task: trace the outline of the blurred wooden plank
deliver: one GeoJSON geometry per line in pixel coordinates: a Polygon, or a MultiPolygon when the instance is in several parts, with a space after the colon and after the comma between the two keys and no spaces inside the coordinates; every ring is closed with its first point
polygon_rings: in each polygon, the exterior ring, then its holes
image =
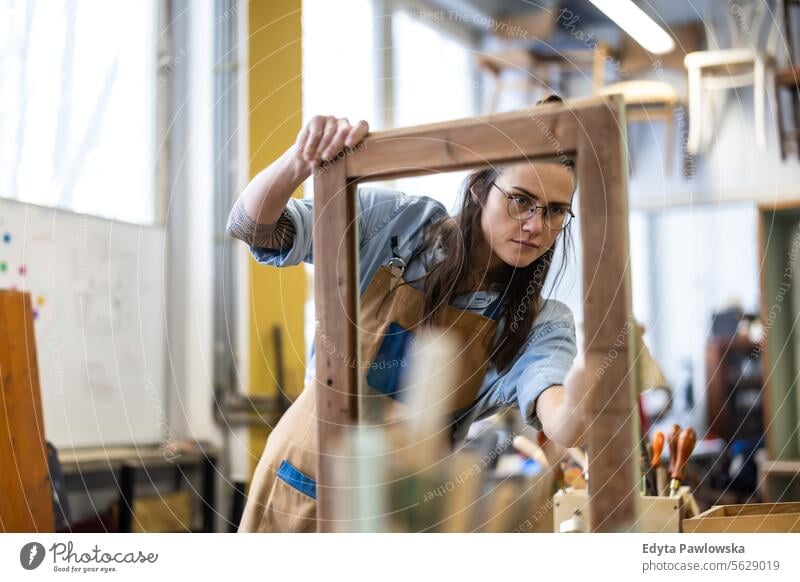
{"type": "Polygon", "coordinates": [[[334,479],[332,467],[344,430],[357,421],[358,381],[358,315],[359,294],[355,184],[346,185],[344,163],[334,163],[314,176],[314,240],[313,244],[316,322],[316,382],[318,441],[317,494],[318,531],[334,531],[335,512],[332,506],[333,496],[329,488],[334,479]]]}
{"type": "Polygon", "coordinates": [[[52,532],[54,528],[51,488],[48,468],[44,426],[30,295],[22,292],[0,290],[0,396],[0,493],[0,532],[52,532]]]}
{"type": "Polygon", "coordinates": [[[636,392],[637,375],[629,372],[635,369],[633,356],[637,351],[632,315],[628,227],[626,137],[625,106],[621,96],[612,96],[606,106],[579,112],[581,134],[578,139],[577,166],[580,195],[580,218],[583,243],[584,328],[586,360],[586,380],[589,384],[589,490],[591,509],[590,530],[607,532],[630,531],[636,522],[638,496],[636,492],[638,452],[638,422],[636,392]]]}

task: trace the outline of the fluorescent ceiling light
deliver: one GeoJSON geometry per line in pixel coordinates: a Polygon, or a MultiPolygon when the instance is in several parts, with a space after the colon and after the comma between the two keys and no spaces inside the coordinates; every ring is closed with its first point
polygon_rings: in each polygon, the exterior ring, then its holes
{"type": "Polygon", "coordinates": [[[650,53],[657,54],[662,54],[670,52],[675,48],[675,44],[671,36],[636,5],[630,0],[588,0],[593,4],[650,53]]]}

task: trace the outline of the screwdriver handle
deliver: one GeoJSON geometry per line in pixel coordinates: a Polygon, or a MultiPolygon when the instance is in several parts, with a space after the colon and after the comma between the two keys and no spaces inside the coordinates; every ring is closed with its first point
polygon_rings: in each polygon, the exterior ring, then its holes
{"type": "Polygon", "coordinates": [[[651,461],[651,468],[655,469],[660,466],[660,460],[662,453],[665,440],[664,432],[658,431],[653,436],[652,452],[651,461]]]}
{"type": "Polygon", "coordinates": [[[674,471],[677,455],[678,441],[681,430],[679,424],[674,424],[668,439],[669,452],[668,473],[671,477],[674,471]]]}
{"type": "Polygon", "coordinates": [[[651,471],[649,465],[649,460],[651,453],[651,446],[642,442],[641,461],[642,483],[641,483],[643,495],[651,495],[650,488],[651,490],[650,483],[651,482],[650,475],[651,471]]]}
{"type": "Polygon", "coordinates": [[[680,435],[678,442],[678,449],[674,472],[671,478],[683,481],[685,474],[685,468],[688,460],[695,446],[697,437],[695,431],[691,427],[684,430],[680,435]]]}

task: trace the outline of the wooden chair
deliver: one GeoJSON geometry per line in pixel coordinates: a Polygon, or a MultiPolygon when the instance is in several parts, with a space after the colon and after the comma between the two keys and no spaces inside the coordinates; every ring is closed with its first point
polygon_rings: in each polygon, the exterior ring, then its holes
{"type": "Polygon", "coordinates": [[[317,518],[320,531],[335,530],[337,512],[333,502],[336,445],[358,421],[362,391],[360,369],[350,363],[359,361],[358,303],[358,222],[356,218],[356,188],[359,183],[529,160],[575,158],[581,192],[578,216],[584,244],[583,268],[586,285],[584,314],[586,378],[589,384],[589,413],[593,419],[589,432],[591,530],[596,531],[626,531],[635,529],[639,511],[636,394],[636,334],[621,333],[632,322],[628,241],[627,174],[625,148],[625,107],[621,96],[586,99],[499,114],[371,133],[365,139],[362,146],[314,176],[315,303],[317,327],[316,389],[318,424],[317,518]],[[335,344],[337,353],[328,357],[322,341],[335,344]],[[608,365],[608,351],[615,349],[618,356],[608,365]],[[603,366],[604,374],[592,374],[603,366]]]}
{"type": "Polygon", "coordinates": [[[781,157],[786,160],[788,153],[787,145],[793,142],[795,146],[795,152],[800,158],[800,60],[798,60],[797,49],[794,44],[794,34],[800,33],[800,31],[796,31],[792,23],[793,9],[800,7],[800,0],[782,0],[785,40],[790,58],[786,65],[777,69],[775,74],[774,85],[777,107],[776,118],[781,157]],[[790,106],[789,125],[785,125],[783,109],[781,103],[782,97],[788,92],[790,106]]]}
{"type": "Polygon", "coordinates": [[[475,57],[477,66],[492,77],[492,92],[484,111],[488,113],[499,112],[501,96],[505,93],[520,91],[524,94],[523,102],[532,103],[552,93],[564,94],[565,88],[563,83],[565,75],[583,69],[590,70],[594,86],[602,86],[604,82],[605,59],[607,54],[606,46],[600,43],[595,51],[580,43],[569,42],[552,44],[537,43],[525,48],[510,49],[491,53],[480,53],[475,57]]]}
{"type": "Polygon", "coordinates": [[[774,60],[776,40],[776,28],[769,17],[773,14],[766,0],[738,0],[735,10],[728,2],[710,2],[704,21],[707,31],[708,49],[689,53],[684,60],[688,75],[689,111],[689,134],[687,148],[692,155],[699,153],[703,136],[707,101],[711,100],[716,92],[753,85],[756,140],[758,147],[766,148],[766,117],[765,96],[774,104],[773,85],[767,79],[774,74],[774,60]]]}
{"type": "MultiPolygon", "coordinates": [[[[673,85],[665,80],[639,78],[619,81],[595,89],[595,95],[605,95],[622,94],[625,101],[628,123],[652,123],[656,121],[663,121],[665,128],[665,154],[664,161],[666,173],[671,175],[674,144],[674,114],[682,99],[673,85]]],[[[636,42],[625,34],[618,55],[619,69],[627,75],[641,76],[647,73],[657,72],[661,78],[664,70],[677,70],[682,67],[682,61],[685,55],[700,48],[702,40],[702,27],[694,23],[673,28],[669,31],[676,40],[677,48],[671,53],[657,57],[648,53],[636,42]]]]}

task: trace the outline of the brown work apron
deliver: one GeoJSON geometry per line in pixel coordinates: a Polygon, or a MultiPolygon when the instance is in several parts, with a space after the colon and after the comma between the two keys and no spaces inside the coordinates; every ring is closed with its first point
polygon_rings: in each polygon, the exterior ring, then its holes
{"type": "MultiPolygon", "coordinates": [[[[317,422],[314,384],[312,379],[282,417],[268,438],[253,478],[238,532],[316,532],[316,506],[317,422]]],[[[380,414],[390,418],[402,411],[402,376],[405,365],[402,354],[404,343],[421,323],[425,295],[408,284],[401,284],[404,263],[392,259],[389,264],[380,267],[361,298],[359,323],[362,365],[365,385],[369,386],[366,403],[371,417],[380,414]]],[[[489,352],[495,333],[499,301],[487,309],[495,318],[449,306],[441,325],[460,337],[459,353],[452,363],[458,381],[447,412],[455,412],[471,405],[482,384],[488,364],[489,352]]]]}

